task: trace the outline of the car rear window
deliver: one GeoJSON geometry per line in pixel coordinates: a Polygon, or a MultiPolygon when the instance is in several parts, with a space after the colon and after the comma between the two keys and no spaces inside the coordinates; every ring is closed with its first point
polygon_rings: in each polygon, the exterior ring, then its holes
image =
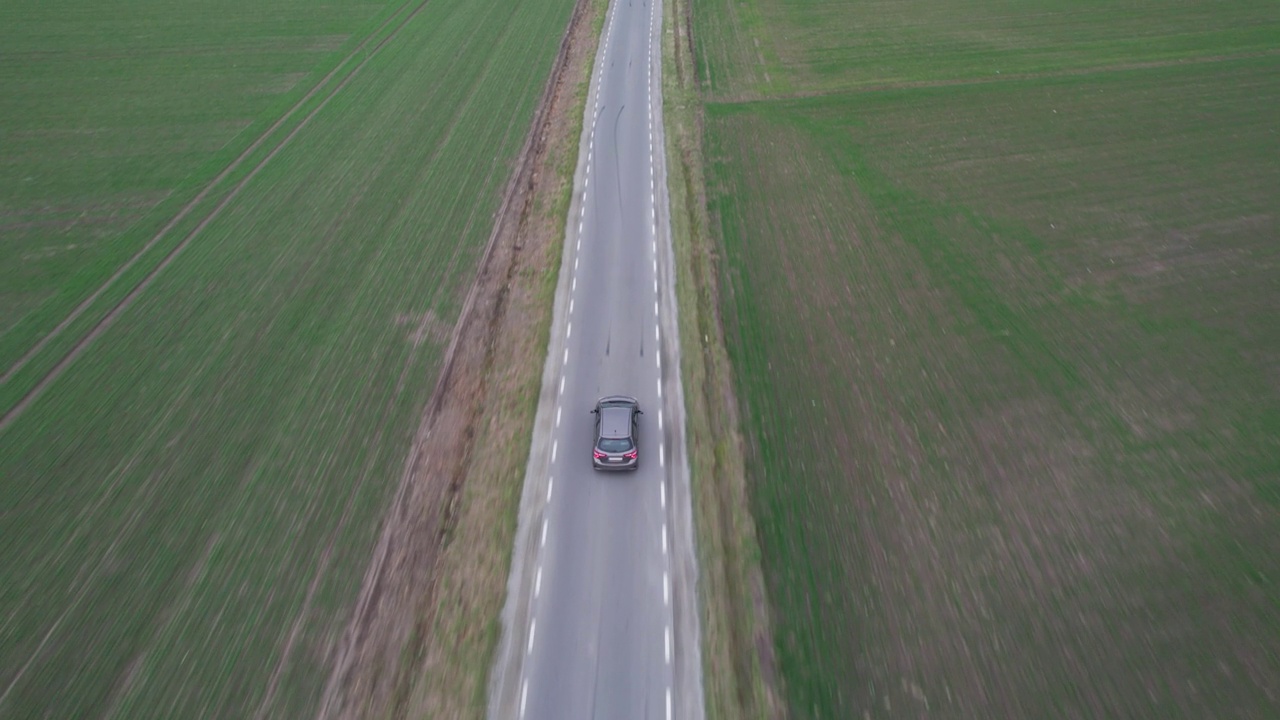
{"type": "Polygon", "coordinates": [[[599,443],[599,450],[609,453],[617,453],[626,452],[632,449],[632,444],[630,440],[626,438],[619,438],[615,439],[609,438],[602,438],[599,443]]]}

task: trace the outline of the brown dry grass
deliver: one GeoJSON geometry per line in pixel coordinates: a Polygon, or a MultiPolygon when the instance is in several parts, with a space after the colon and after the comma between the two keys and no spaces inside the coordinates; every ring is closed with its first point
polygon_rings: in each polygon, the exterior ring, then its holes
{"type": "MultiPolygon", "coordinates": [[[[483,717],[487,674],[498,635],[521,485],[551,317],[551,309],[589,71],[605,3],[601,0],[581,0],[576,7],[525,154],[522,158],[497,223],[490,253],[482,263],[471,301],[455,333],[455,350],[418,433],[405,487],[388,517],[389,526],[353,622],[343,663],[337,669],[321,714],[342,717],[483,717]]],[[[417,334],[439,332],[429,318],[407,318],[417,334]]]]}

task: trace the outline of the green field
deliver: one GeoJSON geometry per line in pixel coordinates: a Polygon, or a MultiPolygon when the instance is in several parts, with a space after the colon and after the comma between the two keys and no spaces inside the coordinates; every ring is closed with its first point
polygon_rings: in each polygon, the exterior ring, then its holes
{"type": "Polygon", "coordinates": [[[172,3],[10,3],[0,11],[0,274],[0,413],[0,588],[0,717],[305,717],[312,714],[412,438],[573,5],[566,0],[318,4],[269,0],[175,7],[172,3]]]}
{"type": "Polygon", "coordinates": [[[1027,5],[991,0],[958,3],[716,2],[694,4],[694,27],[705,99],[708,202],[721,247],[722,305],[749,447],[748,473],[787,704],[795,717],[1269,717],[1280,697],[1280,326],[1280,161],[1280,10],[1273,2],[1027,5]]]}

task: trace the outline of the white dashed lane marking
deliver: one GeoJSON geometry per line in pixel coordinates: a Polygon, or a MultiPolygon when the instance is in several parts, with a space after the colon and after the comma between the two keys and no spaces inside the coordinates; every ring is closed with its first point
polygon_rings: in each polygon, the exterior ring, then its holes
{"type": "MultiPolygon", "coordinates": [[[[654,63],[653,46],[657,8],[655,4],[651,7],[649,36],[647,40],[648,64],[646,71],[648,92],[646,120],[649,148],[651,239],[655,318],[661,316],[657,263],[656,174],[657,157],[654,145],[654,63]]],[[[588,141],[587,167],[584,176],[570,292],[569,315],[574,314],[578,270],[593,160],[595,132],[600,116],[601,87],[597,86],[588,141]]],[[[604,47],[597,64],[597,77],[607,64],[618,8],[617,4],[612,9],[604,47]]],[[[672,628],[669,619],[664,628],[664,654],[667,664],[671,665],[672,628]]],[[[663,605],[670,607],[671,586],[669,570],[663,569],[663,605]]],[[[664,519],[660,533],[661,549],[664,557],[668,556],[669,542],[667,524],[664,519]]],[[[528,692],[528,678],[523,678],[520,701],[520,718],[525,716],[528,692]]],[[[526,653],[531,654],[535,645],[536,622],[535,618],[530,621],[526,653]]],[[[671,686],[669,681],[665,691],[666,718],[670,720],[673,711],[671,686]]],[[[541,596],[542,568],[540,563],[536,571],[533,594],[535,599],[541,596]]],[[[549,518],[544,515],[539,546],[545,548],[549,527],[549,518]]],[[[546,499],[549,505],[553,494],[554,479],[549,474],[546,499]]],[[[665,482],[659,482],[660,500],[664,511],[666,507],[665,482]]],[[[658,410],[658,429],[661,434],[665,425],[661,405],[658,410]]],[[[551,462],[555,462],[558,456],[558,439],[553,439],[551,462]]],[[[659,465],[665,468],[665,447],[659,443],[659,465]]],[[[556,413],[556,429],[562,424],[563,406],[558,406],[556,413]]],[[[566,345],[561,365],[567,367],[570,349],[566,345]]],[[[563,396],[567,378],[562,374],[558,393],[563,396]]],[[[572,337],[572,321],[566,323],[565,339],[572,337]]],[[[655,365],[661,374],[661,352],[655,354],[655,365]]],[[[661,328],[655,324],[655,341],[661,342],[661,328]]],[[[660,403],[662,395],[662,384],[660,378],[656,385],[660,403]]]]}

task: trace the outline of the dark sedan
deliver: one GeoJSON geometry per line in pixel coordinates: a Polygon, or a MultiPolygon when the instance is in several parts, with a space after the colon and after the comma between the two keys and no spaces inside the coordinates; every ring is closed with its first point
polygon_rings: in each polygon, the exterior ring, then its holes
{"type": "Polygon", "coordinates": [[[637,400],[631,396],[616,395],[600,398],[592,412],[596,417],[593,450],[593,468],[600,470],[638,470],[638,417],[642,414],[637,400]]]}

